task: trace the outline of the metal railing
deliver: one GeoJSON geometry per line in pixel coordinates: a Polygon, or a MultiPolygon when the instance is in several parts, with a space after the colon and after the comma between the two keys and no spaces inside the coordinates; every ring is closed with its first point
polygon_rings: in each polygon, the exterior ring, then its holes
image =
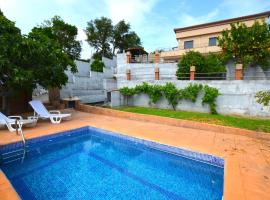
{"type": "Polygon", "coordinates": [[[209,45],[209,42],[205,42],[201,43],[200,41],[200,43],[195,41],[193,41],[193,47],[191,48],[184,48],[184,41],[180,41],[180,46],[174,47],[164,47],[158,48],[158,51],[161,52],[175,51],[180,50],[192,50],[200,48],[213,48],[218,47],[217,43],[216,45],[209,45]]]}
{"type": "Polygon", "coordinates": [[[16,134],[21,136],[23,144],[24,150],[26,147],[26,141],[25,136],[22,130],[22,128],[23,127],[19,126],[19,122],[20,123],[18,119],[16,119],[15,124],[16,134]]]}
{"type": "MultiPolygon", "coordinates": [[[[195,72],[194,80],[236,80],[236,78],[235,73],[219,72],[213,72],[203,73],[195,72]]],[[[243,73],[242,80],[270,80],[270,71],[266,71],[262,72],[255,72],[243,73]]],[[[162,80],[175,80],[176,78],[179,80],[190,80],[190,73],[181,73],[179,77],[177,78],[175,73],[169,73],[159,72],[159,79],[162,80]]],[[[135,72],[135,73],[131,71],[131,79],[134,80],[143,80],[141,79],[148,80],[153,80],[155,77],[155,73],[154,71],[142,72],[135,72]]]]}
{"type": "MultiPolygon", "coordinates": [[[[131,63],[154,63],[155,61],[155,55],[153,54],[144,54],[146,55],[142,55],[132,56],[131,59],[131,63]]],[[[171,60],[167,60],[163,58],[159,57],[157,61],[159,62],[157,63],[174,63],[177,61],[171,60]]]]}
{"type": "Polygon", "coordinates": [[[262,71],[250,72],[245,72],[244,70],[243,75],[243,80],[270,80],[270,70],[266,71],[262,71]]]}
{"type": "Polygon", "coordinates": [[[154,59],[155,55],[153,54],[143,54],[145,55],[140,55],[132,56],[131,59],[131,63],[154,63],[154,59]]]}
{"type": "MultiPolygon", "coordinates": [[[[227,80],[228,77],[226,72],[213,72],[203,73],[199,73],[195,72],[195,80],[227,80]]],[[[190,73],[181,73],[179,77],[177,78],[180,80],[190,80],[190,73]]]]}

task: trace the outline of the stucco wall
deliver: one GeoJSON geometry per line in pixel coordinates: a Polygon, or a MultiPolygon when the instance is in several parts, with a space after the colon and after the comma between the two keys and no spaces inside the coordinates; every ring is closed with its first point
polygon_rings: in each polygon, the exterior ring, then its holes
{"type": "MultiPolygon", "coordinates": [[[[177,31],[176,34],[176,39],[184,39],[184,41],[187,37],[189,41],[191,37],[205,35],[208,37],[208,35],[215,33],[220,33],[224,30],[226,29],[230,29],[230,23],[232,23],[233,22],[228,22],[228,23],[209,26],[201,28],[194,29],[183,31],[177,31]]],[[[262,20],[267,21],[267,17],[260,17],[255,19],[241,20],[238,22],[244,23],[249,27],[250,27],[254,24],[255,20],[262,20]]]]}
{"type": "MultiPolygon", "coordinates": [[[[150,80],[154,80],[154,74],[155,66],[157,66],[153,63],[126,63],[126,55],[124,54],[118,54],[117,57],[117,65],[115,77],[117,78],[117,81],[126,80],[126,72],[128,68],[131,72],[131,80],[143,80],[145,81],[150,80]]],[[[264,71],[263,70],[260,66],[247,66],[244,70],[244,80],[270,80],[270,70],[264,71]]],[[[177,63],[175,62],[173,63],[158,63],[159,72],[161,81],[162,80],[176,80],[177,63]]],[[[235,80],[235,64],[232,60],[228,62],[227,62],[226,66],[227,72],[227,80],[235,80]]]]}
{"type": "MultiPolygon", "coordinates": [[[[154,80],[154,76],[155,64],[153,63],[126,63],[126,55],[124,54],[118,54],[117,57],[117,67],[115,76],[117,79],[117,81],[126,80],[126,70],[129,69],[131,70],[131,79],[134,80],[146,80],[144,81],[150,80],[154,80]]],[[[176,80],[176,77],[177,63],[160,63],[159,65],[158,63],[160,78],[162,80],[176,80]]]]}
{"type": "MultiPolygon", "coordinates": [[[[222,95],[217,98],[217,109],[219,113],[224,114],[231,114],[251,116],[270,117],[270,111],[268,108],[264,107],[256,102],[255,95],[258,91],[270,89],[270,80],[252,81],[245,80],[241,81],[182,81],[174,80],[176,81],[169,81],[173,83],[179,88],[183,88],[192,83],[197,83],[206,84],[213,87],[218,88],[222,95]]],[[[203,94],[199,94],[198,100],[194,103],[187,101],[180,101],[176,109],[181,110],[194,111],[205,112],[209,112],[209,108],[207,105],[203,106],[201,104],[201,98],[203,94]]],[[[144,94],[139,94],[141,95],[136,95],[129,99],[129,105],[138,106],[149,107],[149,100],[148,96],[144,94]]],[[[144,81],[118,81],[118,88],[122,88],[123,86],[134,87],[142,83],[144,81]]],[[[118,97],[114,97],[112,105],[123,105],[127,102],[119,93],[118,97]]],[[[166,99],[161,99],[155,106],[159,108],[171,108],[168,104],[166,99]]],[[[147,81],[151,84],[158,84],[162,85],[166,84],[167,80],[160,80],[158,81],[147,81]]]]}
{"type": "Polygon", "coordinates": [[[90,69],[90,65],[91,61],[90,62],[76,61],[76,63],[78,71],[77,73],[73,74],[69,71],[65,71],[68,76],[68,83],[60,90],[60,94],[61,98],[63,98],[71,96],[76,96],[80,98],[82,103],[92,103],[96,102],[105,101],[107,95],[105,90],[104,89],[104,85],[103,81],[106,79],[110,79],[113,77],[114,69],[114,64],[112,64],[116,61],[111,61],[108,59],[104,59],[105,66],[107,66],[103,69],[103,73],[91,71],[90,69]]]}

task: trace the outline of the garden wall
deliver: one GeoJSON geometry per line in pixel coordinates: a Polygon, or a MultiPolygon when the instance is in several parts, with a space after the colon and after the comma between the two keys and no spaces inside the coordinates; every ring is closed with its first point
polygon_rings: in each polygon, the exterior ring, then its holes
{"type": "MultiPolygon", "coordinates": [[[[126,54],[118,54],[117,57],[117,72],[115,76],[117,79],[117,81],[122,80],[126,80],[126,70],[129,69],[131,70],[131,79],[134,80],[154,80],[154,76],[155,64],[153,63],[127,63],[126,58],[126,54]]],[[[159,69],[160,79],[163,80],[175,80],[177,79],[176,74],[177,67],[177,63],[163,63],[158,65],[159,69]]]]}
{"type": "MultiPolygon", "coordinates": [[[[127,63],[126,54],[117,54],[117,71],[116,75],[117,80],[127,80],[126,70],[130,70],[131,74],[131,80],[154,80],[155,72],[155,66],[159,67],[159,76],[160,80],[176,80],[177,63],[158,63],[157,65],[153,63],[127,63]]],[[[270,70],[264,70],[259,66],[247,66],[243,72],[243,80],[270,80],[270,70]]],[[[227,72],[226,77],[227,80],[235,80],[235,64],[232,60],[227,62],[226,67],[227,72]]],[[[185,75],[190,79],[189,78],[189,74],[185,75]]]]}
{"type": "MultiPolygon", "coordinates": [[[[270,117],[270,112],[269,108],[264,107],[256,102],[255,95],[258,91],[265,90],[269,90],[270,86],[270,80],[257,80],[227,81],[229,80],[221,81],[197,81],[161,80],[156,81],[152,80],[146,81],[151,84],[157,84],[164,85],[168,82],[174,83],[179,89],[185,87],[191,83],[197,83],[206,84],[212,87],[218,88],[222,95],[217,98],[217,111],[222,114],[231,114],[251,116],[266,117],[270,117]]],[[[187,101],[180,101],[177,107],[178,110],[194,111],[205,112],[209,112],[209,108],[207,105],[203,106],[201,104],[201,98],[203,94],[199,94],[198,100],[194,103],[187,101]]],[[[147,95],[143,94],[138,94],[140,95],[135,95],[128,100],[128,104],[133,106],[137,106],[150,107],[149,103],[149,99],[147,95]]],[[[112,107],[121,106],[125,105],[127,101],[117,90],[112,96],[111,103],[112,107]]],[[[129,81],[123,80],[117,80],[117,87],[121,88],[125,86],[130,87],[134,87],[137,85],[142,84],[143,80],[133,80],[129,81]]],[[[171,109],[170,104],[169,106],[166,99],[162,99],[156,104],[151,106],[159,108],[171,109]]]]}
{"type": "Polygon", "coordinates": [[[105,101],[107,97],[106,90],[105,92],[104,85],[104,80],[113,78],[114,69],[113,66],[114,61],[109,59],[104,58],[106,68],[103,68],[103,73],[99,72],[95,72],[90,70],[90,64],[91,62],[76,61],[77,69],[78,67],[78,72],[74,74],[73,74],[69,71],[65,71],[68,76],[68,83],[61,89],[60,94],[61,98],[65,98],[71,96],[75,96],[80,98],[81,102],[86,103],[91,103],[105,101]]]}

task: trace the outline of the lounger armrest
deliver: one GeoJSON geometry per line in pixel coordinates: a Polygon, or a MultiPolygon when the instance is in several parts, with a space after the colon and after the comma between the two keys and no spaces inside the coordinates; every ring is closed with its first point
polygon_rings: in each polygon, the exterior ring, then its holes
{"type": "Polygon", "coordinates": [[[49,113],[52,114],[60,114],[62,113],[58,110],[50,110],[49,113]]]}
{"type": "Polygon", "coordinates": [[[23,119],[22,116],[8,116],[9,119],[15,119],[22,120],[23,119]]]}

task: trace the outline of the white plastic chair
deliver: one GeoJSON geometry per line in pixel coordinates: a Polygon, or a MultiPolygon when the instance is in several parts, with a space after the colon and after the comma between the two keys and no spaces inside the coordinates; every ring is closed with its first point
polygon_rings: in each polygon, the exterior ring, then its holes
{"type": "Polygon", "coordinates": [[[57,110],[54,110],[48,111],[45,107],[41,101],[37,100],[33,100],[29,102],[34,111],[34,116],[36,116],[40,118],[46,119],[50,119],[51,122],[55,124],[57,124],[61,122],[62,118],[68,118],[72,115],[70,114],[61,114],[61,112],[57,110]]]}
{"type": "Polygon", "coordinates": [[[23,125],[35,124],[37,121],[37,119],[33,118],[24,119],[20,116],[7,116],[0,112],[0,124],[5,124],[10,132],[15,132],[16,130],[16,128],[18,128],[17,130],[21,132],[22,130],[23,125]]]}

